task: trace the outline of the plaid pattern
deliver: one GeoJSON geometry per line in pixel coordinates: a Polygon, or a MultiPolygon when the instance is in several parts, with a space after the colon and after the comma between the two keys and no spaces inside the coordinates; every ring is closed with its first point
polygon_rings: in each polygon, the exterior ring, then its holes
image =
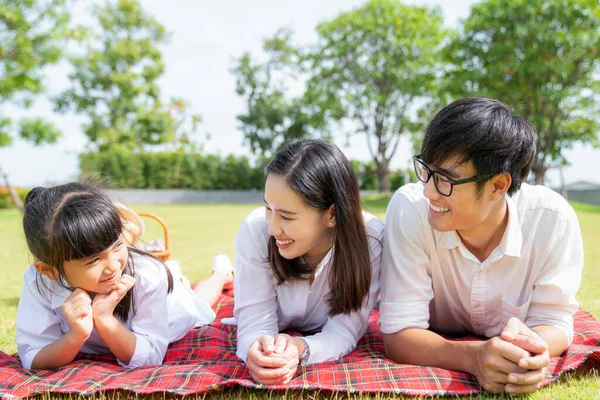
{"type": "MultiPolygon", "coordinates": [[[[23,397],[46,393],[69,393],[87,395],[108,390],[125,390],[140,394],[166,392],[181,395],[199,394],[218,390],[236,385],[258,388],[266,388],[253,382],[243,363],[235,355],[236,336],[235,327],[220,324],[220,319],[232,315],[233,299],[229,291],[221,296],[217,308],[217,320],[209,326],[194,329],[179,341],[170,345],[163,366],[127,370],[119,366],[112,355],[96,356],[82,355],[66,367],[50,371],[28,371],[21,368],[18,358],[0,352],[0,396],[5,397],[23,397]]],[[[387,392],[411,395],[463,395],[479,393],[481,389],[474,378],[468,374],[433,368],[394,364],[384,356],[381,336],[377,328],[378,311],[371,316],[369,329],[354,352],[336,362],[329,362],[300,368],[295,378],[289,384],[268,387],[272,389],[316,389],[347,392],[387,392]]],[[[575,315],[575,341],[562,357],[553,358],[544,384],[554,381],[564,372],[574,370],[589,358],[600,360],[600,323],[588,313],[581,311],[575,315]]]]}

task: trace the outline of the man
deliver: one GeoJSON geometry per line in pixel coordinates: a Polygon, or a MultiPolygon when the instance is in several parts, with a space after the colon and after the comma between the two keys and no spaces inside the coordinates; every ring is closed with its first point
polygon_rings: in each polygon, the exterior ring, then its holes
{"type": "Polygon", "coordinates": [[[522,394],[539,388],[551,356],[559,356],[570,344],[573,337],[573,315],[579,306],[574,297],[580,283],[583,260],[581,235],[575,212],[563,198],[546,187],[523,184],[535,157],[536,135],[532,126],[499,101],[483,98],[467,98],[452,103],[437,114],[427,128],[420,155],[414,157],[415,171],[421,183],[405,185],[395,193],[387,209],[382,266],[382,294],[380,324],[387,356],[399,363],[423,365],[472,373],[486,391],[497,393],[522,394]],[[485,341],[449,341],[435,332],[454,334],[472,333],[489,339],[485,341]]]}

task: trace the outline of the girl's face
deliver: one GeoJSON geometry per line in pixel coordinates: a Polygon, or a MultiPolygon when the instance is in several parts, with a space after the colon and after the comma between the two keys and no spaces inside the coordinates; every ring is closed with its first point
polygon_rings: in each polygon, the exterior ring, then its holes
{"type": "Polygon", "coordinates": [[[115,282],[119,280],[126,265],[128,257],[128,250],[122,235],[119,239],[105,250],[90,257],[76,260],[64,261],[63,266],[66,280],[71,286],[82,289],[90,293],[98,293],[105,294],[111,291],[115,282]]]}
{"type": "Polygon", "coordinates": [[[289,260],[302,257],[307,264],[315,265],[319,263],[331,248],[333,243],[333,229],[335,225],[335,218],[333,206],[324,212],[308,206],[304,200],[289,187],[279,175],[269,173],[265,186],[265,217],[269,226],[268,233],[275,238],[280,255],[289,260]]]}

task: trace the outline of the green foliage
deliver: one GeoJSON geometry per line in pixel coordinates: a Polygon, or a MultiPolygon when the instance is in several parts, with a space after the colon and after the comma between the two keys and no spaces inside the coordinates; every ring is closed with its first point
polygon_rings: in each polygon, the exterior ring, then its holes
{"type": "MultiPolygon", "coordinates": [[[[374,161],[364,162],[356,160],[349,160],[358,178],[361,190],[367,190],[371,191],[378,190],[378,181],[377,168],[374,161]]],[[[394,191],[408,182],[416,182],[416,176],[413,171],[408,170],[409,181],[406,182],[405,175],[407,171],[403,170],[398,170],[394,171],[390,171],[390,190],[394,191]]]]}
{"type": "MultiPolygon", "coordinates": [[[[36,95],[44,91],[43,72],[44,67],[56,63],[60,58],[65,39],[71,35],[68,25],[70,17],[68,8],[65,0],[30,0],[24,1],[8,0],[0,3],[0,104],[10,103],[26,108],[31,105],[36,95]]],[[[0,147],[10,145],[17,131],[22,138],[37,144],[55,142],[60,135],[59,131],[50,123],[37,118],[15,121],[9,116],[0,116],[0,147]]]]}
{"type": "Polygon", "coordinates": [[[73,110],[90,118],[83,130],[90,141],[93,149],[103,150],[115,147],[138,149],[166,143],[187,145],[200,120],[198,116],[186,114],[186,104],[180,99],[173,99],[168,107],[162,104],[157,80],[164,73],[164,66],[159,46],[167,42],[168,35],[164,27],[150,15],[146,14],[137,0],[111,0],[103,7],[95,7],[94,12],[99,28],[90,28],[79,40],[85,47],[85,54],[70,57],[75,71],[70,76],[72,87],[56,98],[56,109],[61,112],[73,110]],[[192,119],[192,123],[182,132],[177,132],[185,121],[192,119]]]}
{"type": "Polygon", "coordinates": [[[317,46],[310,51],[308,69],[312,75],[308,83],[308,91],[311,97],[330,99],[322,104],[337,106],[336,115],[349,119],[355,127],[354,132],[367,135],[367,144],[376,166],[380,192],[389,192],[389,163],[397,149],[401,134],[413,132],[421,128],[424,122],[417,111],[419,103],[423,103],[433,95],[436,79],[436,72],[440,67],[438,51],[446,34],[439,9],[409,6],[393,0],[371,0],[360,8],[341,14],[334,19],[320,24],[317,28],[319,38],[317,46]]]}
{"type": "Polygon", "coordinates": [[[324,109],[316,106],[315,99],[302,95],[293,98],[287,95],[290,89],[285,83],[296,81],[299,73],[298,66],[302,59],[299,50],[295,49],[291,42],[291,32],[281,29],[271,38],[264,40],[263,49],[267,56],[267,61],[260,63],[255,61],[248,52],[236,60],[232,72],[236,78],[236,91],[246,102],[246,112],[237,116],[244,137],[252,152],[264,156],[270,156],[286,143],[303,138],[316,136],[328,137],[328,126],[324,109]]]}
{"type": "Polygon", "coordinates": [[[450,43],[445,52],[446,59],[453,64],[447,75],[446,89],[453,97],[475,95],[497,98],[512,106],[517,112],[529,120],[538,132],[537,155],[533,168],[538,183],[542,183],[547,169],[567,162],[562,152],[577,142],[600,144],[597,134],[600,128],[598,117],[600,108],[598,97],[600,65],[600,3],[596,0],[488,0],[474,5],[461,33],[450,43]]]}
{"type": "MultiPolygon", "coordinates": [[[[11,195],[10,191],[5,187],[0,187],[0,209],[12,208],[16,208],[16,206],[11,195]]],[[[22,201],[24,202],[25,198],[31,189],[18,189],[17,192],[22,201]]]]}
{"type": "Polygon", "coordinates": [[[106,181],[106,186],[118,188],[161,189],[190,189],[203,190],[222,189],[239,190],[262,189],[264,185],[264,162],[258,161],[255,166],[251,165],[249,159],[244,156],[238,157],[231,155],[225,157],[187,152],[181,150],[158,152],[134,152],[121,148],[116,148],[101,152],[88,152],[80,155],[80,169],[83,176],[97,176],[106,181]]]}

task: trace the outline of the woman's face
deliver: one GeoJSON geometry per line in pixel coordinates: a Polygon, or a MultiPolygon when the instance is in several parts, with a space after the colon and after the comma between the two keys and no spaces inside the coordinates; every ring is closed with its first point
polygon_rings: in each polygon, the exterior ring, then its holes
{"type": "Polygon", "coordinates": [[[333,205],[328,210],[322,211],[309,206],[306,202],[285,183],[281,176],[272,173],[267,176],[265,187],[265,217],[269,226],[268,233],[275,238],[280,255],[289,260],[302,257],[307,264],[315,265],[319,263],[331,248],[333,243],[333,234],[335,223],[333,205]]]}

